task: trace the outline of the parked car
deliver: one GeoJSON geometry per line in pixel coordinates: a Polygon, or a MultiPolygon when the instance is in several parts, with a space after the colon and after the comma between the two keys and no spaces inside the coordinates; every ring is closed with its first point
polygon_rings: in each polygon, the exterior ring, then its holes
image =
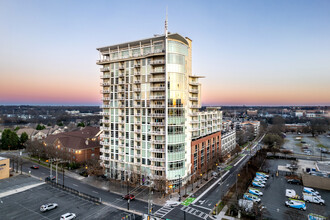
{"type": "Polygon", "coordinates": [[[286,200],[285,205],[288,207],[294,208],[302,210],[306,210],[306,207],[305,202],[298,200],[292,200],[294,199],[287,201],[286,200]]]}
{"type": "Polygon", "coordinates": [[[132,194],[127,194],[123,196],[123,199],[129,200],[127,199],[134,200],[135,198],[136,197],[132,194]]]}
{"type": "Polygon", "coordinates": [[[39,166],[35,165],[33,165],[29,168],[34,169],[39,169],[39,166]]]}
{"type": "Polygon", "coordinates": [[[58,207],[58,204],[56,203],[47,203],[49,204],[45,204],[40,207],[40,211],[43,212],[44,212],[54,209],[58,207]]]}
{"type": "Polygon", "coordinates": [[[267,178],[265,178],[261,176],[256,176],[255,179],[259,179],[263,181],[267,181],[267,178]]]}
{"type": "Polygon", "coordinates": [[[313,189],[308,187],[304,187],[303,190],[303,192],[316,196],[319,196],[319,192],[313,189]]]}
{"type": "Polygon", "coordinates": [[[260,198],[256,196],[249,193],[245,193],[243,196],[244,199],[251,200],[251,201],[259,203],[261,200],[260,198]]]}
{"type": "Polygon", "coordinates": [[[307,202],[318,203],[316,204],[324,205],[325,203],[325,201],[318,196],[315,196],[311,194],[305,193],[303,193],[303,200],[307,202]]]}
{"type": "Polygon", "coordinates": [[[79,173],[81,176],[88,177],[88,172],[85,170],[79,173]]]}
{"type": "Polygon", "coordinates": [[[248,190],[248,192],[254,195],[258,196],[262,196],[263,194],[260,190],[253,188],[250,187],[248,190]]]}
{"type": "Polygon", "coordinates": [[[47,177],[46,176],[46,181],[54,181],[56,178],[56,176],[52,175],[47,177]]]}
{"type": "Polygon", "coordinates": [[[70,220],[76,218],[76,214],[74,213],[68,213],[61,215],[61,216],[60,220],[70,220]]]}
{"type": "Polygon", "coordinates": [[[252,185],[257,187],[264,188],[265,186],[265,185],[259,182],[254,181],[253,180],[252,185]]]}
{"type": "Polygon", "coordinates": [[[262,176],[266,178],[270,178],[268,177],[270,176],[262,172],[257,172],[256,175],[258,176],[262,176]]]}
{"type": "Polygon", "coordinates": [[[293,184],[302,185],[301,181],[297,179],[288,179],[287,182],[291,184],[293,184]]]}
{"type": "Polygon", "coordinates": [[[256,178],[255,177],[253,181],[258,182],[259,182],[265,185],[266,183],[266,182],[260,179],[256,178]]]}

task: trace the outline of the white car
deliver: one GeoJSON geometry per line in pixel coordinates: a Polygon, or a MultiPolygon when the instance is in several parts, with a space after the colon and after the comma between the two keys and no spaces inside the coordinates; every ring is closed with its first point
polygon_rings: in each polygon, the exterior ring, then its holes
{"type": "Polygon", "coordinates": [[[56,203],[47,203],[49,204],[45,204],[40,207],[40,211],[43,212],[54,209],[58,207],[58,204],[56,203]]]}
{"type": "Polygon", "coordinates": [[[266,182],[260,179],[256,178],[255,177],[253,181],[258,182],[259,182],[265,185],[266,183],[266,182]]]}
{"type": "Polygon", "coordinates": [[[60,219],[61,220],[70,220],[76,218],[76,215],[73,213],[65,213],[67,214],[63,214],[60,219]]]}
{"type": "Polygon", "coordinates": [[[253,181],[252,184],[253,186],[263,188],[265,187],[265,185],[259,182],[253,181]]]}

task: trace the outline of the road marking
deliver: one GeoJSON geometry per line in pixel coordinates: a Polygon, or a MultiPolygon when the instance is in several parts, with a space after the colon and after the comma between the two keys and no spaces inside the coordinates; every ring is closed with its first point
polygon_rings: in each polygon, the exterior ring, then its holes
{"type": "Polygon", "coordinates": [[[38,186],[46,183],[44,182],[39,183],[33,184],[26,186],[16,189],[11,190],[1,193],[0,194],[0,198],[8,196],[14,194],[22,192],[38,186]]]}
{"type": "MultiPolygon", "coordinates": [[[[175,208],[173,208],[169,206],[166,205],[157,210],[154,214],[156,216],[162,218],[174,209],[175,208]]],[[[188,206],[183,206],[186,207],[188,206]]]]}
{"type": "Polygon", "coordinates": [[[41,172],[42,175],[45,175],[45,173],[41,172]]]}
{"type": "Polygon", "coordinates": [[[77,187],[79,186],[75,184],[74,184],[73,185],[77,187]]]}
{"type": "Polygon", "coordinates": [[[196,198],[197,199],[193,201],[192,204],[194,204],[200,199],[209,191],[221,181],[229,172],[228,170],[224,175],[215,182],[207,189],[199,196],[196,198]]]}
{"type": "Polygon", "coordinates": [[[235,166],[241,162],[247,155],[244,156],[237,162],[232,166],[235,166]]]}
{"type": "Polygon", "coordinates": [[[95,191],[91,191],[94,192],[92,193],[99,194],[99,193],[95,191]]]}
{"type": "Polygon", "coordinates": [[[197,205],[192,205],[195,207],[201,208],[209,211],[212,211],[212,209],[205,207],[197,205]]]}

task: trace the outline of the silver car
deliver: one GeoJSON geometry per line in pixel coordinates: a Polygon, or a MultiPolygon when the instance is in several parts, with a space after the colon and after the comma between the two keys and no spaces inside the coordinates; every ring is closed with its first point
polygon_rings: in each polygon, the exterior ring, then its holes
{"type": "Polygon", "coordinates": [[[45,204],[40,207],[40,211],[43,212],[54,209],[58,207],[58,204],[56,203],[47,203],[49,204],[45,204]]]}
{"type": "Polygon", "coordinates": [[[76,218],[76,214],[72,213],[65,213],[67,214],[63,214],[60,219],[61,220],[70,220],[76,218]]]}

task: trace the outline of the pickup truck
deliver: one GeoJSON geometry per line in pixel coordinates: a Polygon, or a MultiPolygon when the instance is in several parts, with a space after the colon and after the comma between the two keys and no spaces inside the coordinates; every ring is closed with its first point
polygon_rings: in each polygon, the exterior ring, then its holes
{"type": "Polygon", "coordinates": [[[307,202],[318,203],[316,204],[324,205],[325,203],[325,201],[324,200],[317,196],[312,195],[307,193],[303,193],[303,200],[307,202]]]}

